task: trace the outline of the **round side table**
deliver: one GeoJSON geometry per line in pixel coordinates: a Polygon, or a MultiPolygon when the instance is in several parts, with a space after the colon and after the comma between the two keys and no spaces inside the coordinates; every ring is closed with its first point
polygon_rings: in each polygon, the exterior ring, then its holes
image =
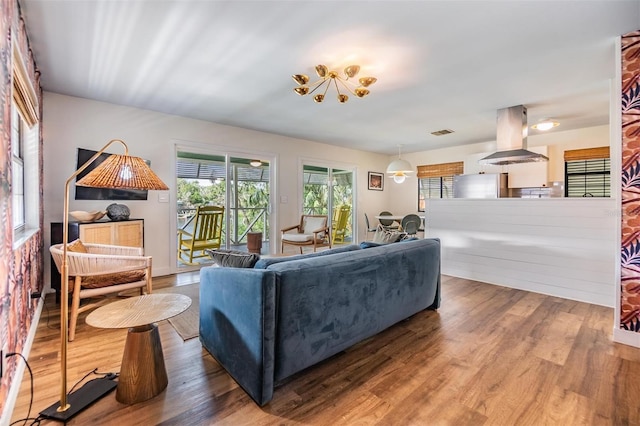
{"type": "Polygon", "coordinates": [[[124,299],[101,307],[90,313],[86,319],[88,325],[98,328],[129,328],[126,340],[116,394],[116,398],[120,403],[133,404],[147,400],[159,394],[166,388],[168,381],[160,338],[156,322],[168,319],[185,311],[192,303],[191,299],[186,295],[157,293],[124,299]]]}

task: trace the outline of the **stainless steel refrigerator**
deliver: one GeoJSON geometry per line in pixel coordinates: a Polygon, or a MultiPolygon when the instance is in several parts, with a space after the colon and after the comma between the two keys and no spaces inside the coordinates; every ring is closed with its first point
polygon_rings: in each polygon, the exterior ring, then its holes
{"type": "Polygon", "coordinates": [[[508,197],[508,173],[488,174],[467,174],[454,176],[454,198],[493,198],[508,197]]]}

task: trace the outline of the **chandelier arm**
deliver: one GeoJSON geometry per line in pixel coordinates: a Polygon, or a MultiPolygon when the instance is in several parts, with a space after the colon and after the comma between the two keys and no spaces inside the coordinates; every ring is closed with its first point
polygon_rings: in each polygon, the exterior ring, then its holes
{"type": "MultiPolygon", "coordinates": [[[[328,78],[325,78],[320,81],[312,83],[314,84],[318,83],[317,84],[308,94],[310,95],[327,82],[328,82],[328,78]]],[[[325,92],[326,94],[326,89],[325,92]]],[[[328,85],[327,86],[328,88],[328,85]]]]}
{"type": "Polygon", "coordinates": [[[327,84],[324,91],[323,96],[326,96],[326,92],[327,93],[330,86],[330,84],[327,84]]]}
{"type": "MultiPolygon", "coordinates": [[[[352,95],[357,96],[353,89],[347,84],[346,80],[344,80],[341,78],[337,78],[340,82],[352,95]]],[[[336,87],[337,89],[337,84],[336,87]]]]}
{"type": "Polygon", "coordinates": [[[341,94],[338,86],[336,80],[340,80],[335,78],[332,80],[334,80],[334,84],[336,88],[338,95],[340,96],[341,94]]]}

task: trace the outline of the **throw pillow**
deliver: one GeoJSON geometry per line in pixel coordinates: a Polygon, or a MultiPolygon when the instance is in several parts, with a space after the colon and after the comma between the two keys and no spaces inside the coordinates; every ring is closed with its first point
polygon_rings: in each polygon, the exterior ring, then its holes
{"type": "Polygon", "coordinates": [[[233,250],[205,250],[206,252],[216,264],[222,267],[251,268],[253,268],[255,264],[261,257],[257,254],[244,252],[233,250]]]}
{"type": "Polygon", "coordinates": [[[84,253],[88,253],[86,246],[82,243],[80,239],[77,239],[67,244],[67,251],[71,252],[84,253]]]}
{"type": "Polygon", "coordinates": [[[375,243],[385,244],[394,243],[399,241],[407,234],[402,232],[391,230],[386,229],[379,225],[373,239],[374,244],[375,243]]]}

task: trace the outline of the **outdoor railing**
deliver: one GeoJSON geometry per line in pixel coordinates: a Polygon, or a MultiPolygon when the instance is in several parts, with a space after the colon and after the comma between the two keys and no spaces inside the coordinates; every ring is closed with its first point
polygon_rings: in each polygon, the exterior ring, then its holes
{"type": "MultiPolygon", "coordinates": [[[[232,221],[231,223],[232,231],[229,241],[229,245],[239,245],[246,241],[246,235],[250,232],[263,232],[263,240],[268,241],[269,230],[268,223],[268,212],[267,207],[244,207],[242,208],[230,208],[232,221]],[[239,219],[244,211],[259,211],[256,217],[252,220],[247,228],[242,232],[239,219]]],[[[189,228],[197,210],[196,208],[179,208],[177,212],[178,222],[178,229],[187,229],[189,228]]],[[[225,236],[226,234],[223,230],[225,236]]]]}

